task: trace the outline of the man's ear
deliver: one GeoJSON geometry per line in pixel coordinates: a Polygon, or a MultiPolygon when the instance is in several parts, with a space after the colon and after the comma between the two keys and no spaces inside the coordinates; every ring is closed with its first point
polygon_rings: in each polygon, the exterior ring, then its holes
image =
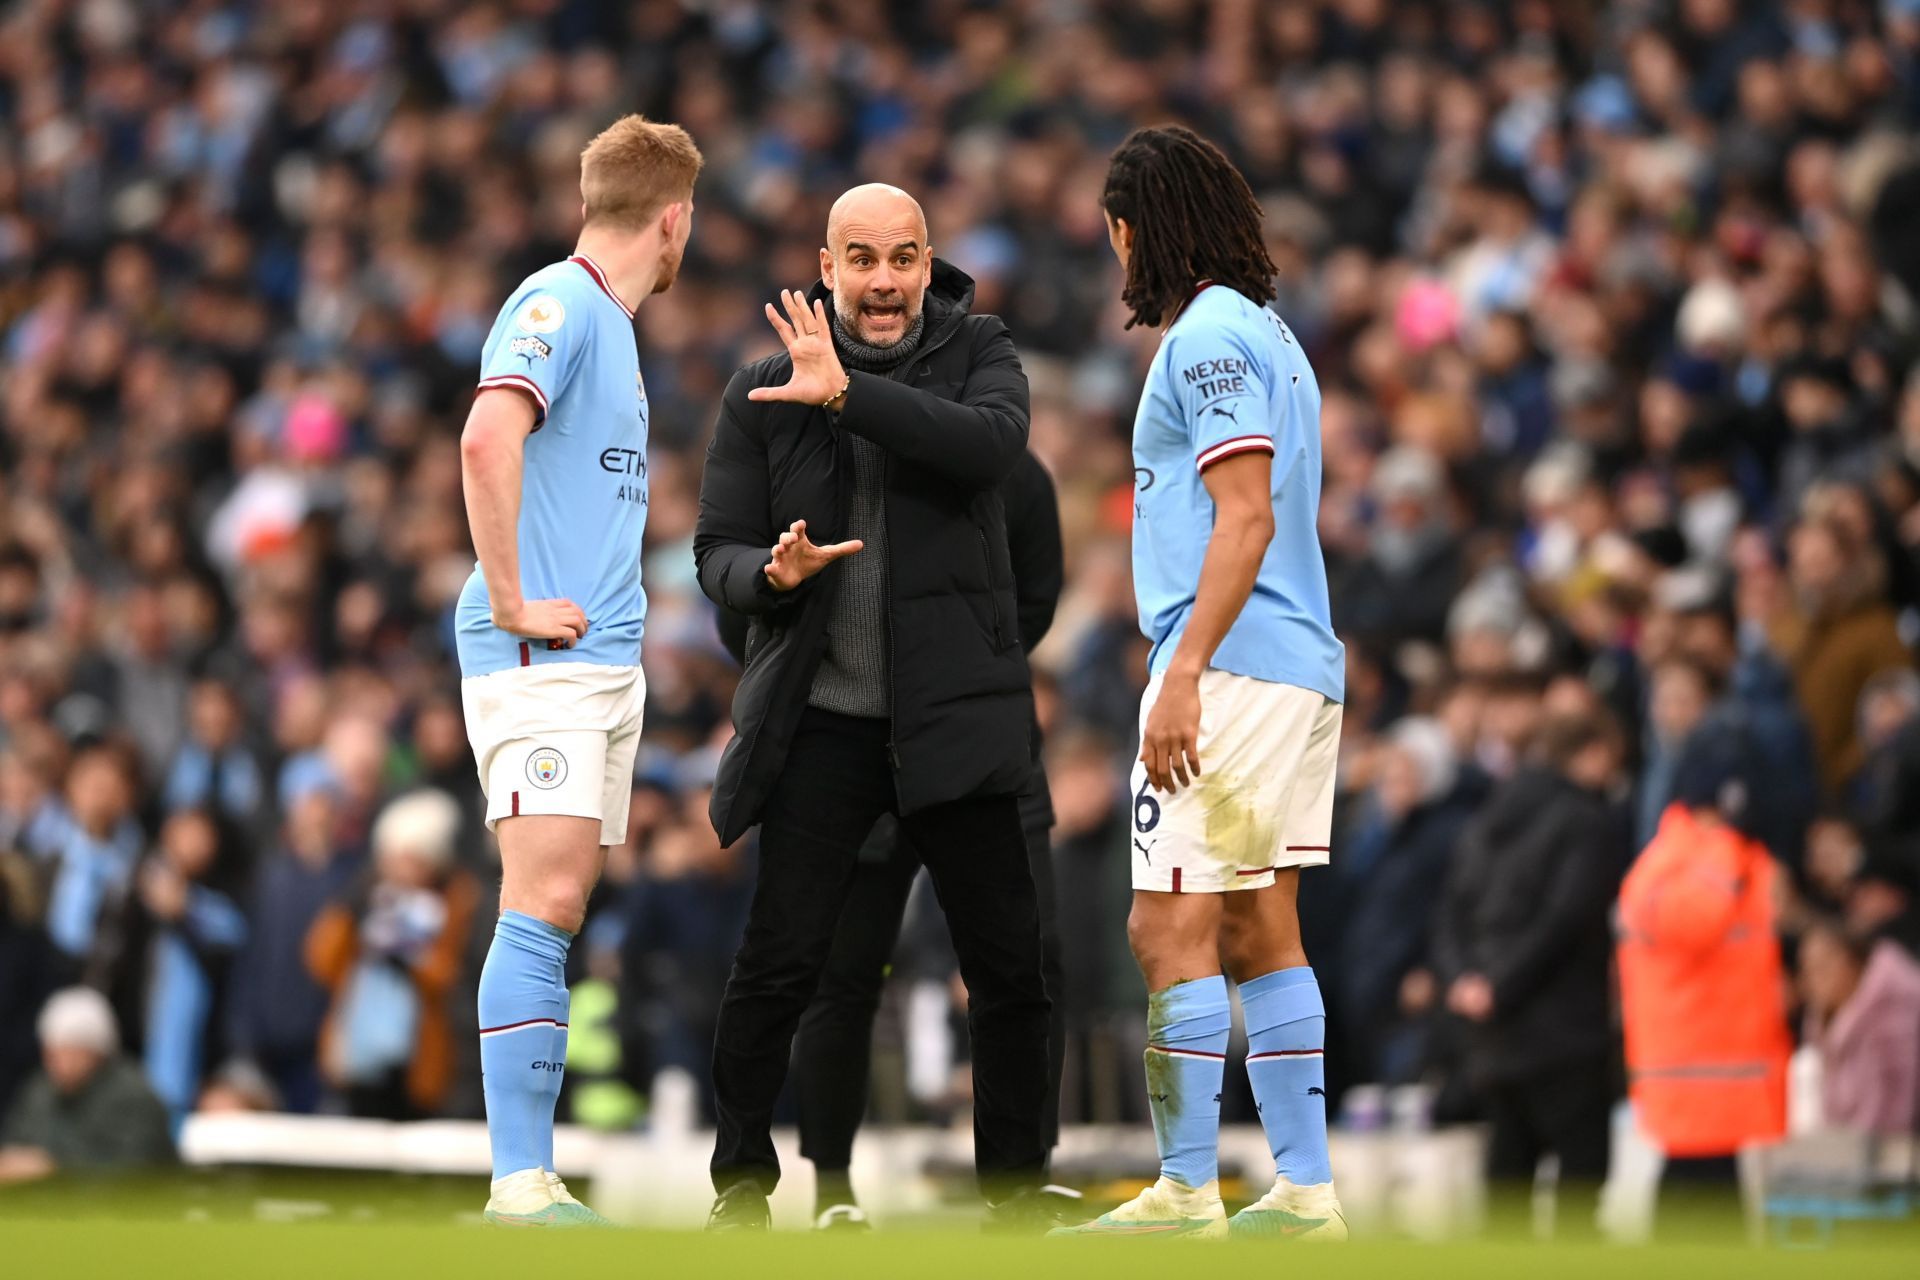
{"type": "Polygon", "coordinates": [[[686,214],[686,202],[671,201],[662,209],[657,225],[663,243],[669,245],[673,243],[679,222],[686,214]]]}
{"type": "Polygon", "coordinates": [[[930,286],[933,262],[934,258],[932,246],[928,244],[923,252],[923,277],[922,281],[923,289],[930,286]]]}
{"type": "Polygon", "coordinates": [[[824,247],[819,250],[819,260],[822,280],[830,291],[835,287],[835,260],[829,249],[824,247]]]}

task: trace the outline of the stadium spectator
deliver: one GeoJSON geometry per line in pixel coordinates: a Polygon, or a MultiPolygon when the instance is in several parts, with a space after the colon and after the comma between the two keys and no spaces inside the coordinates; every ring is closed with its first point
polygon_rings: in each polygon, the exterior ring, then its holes
{"type": "Polygon", "coordinates": [[[1707,713],[1705,733],[1740,733],[1766,765],[1768,782],[1763,794],[1753,798],[1755,808],[1749,822],[1782,862],[1797,864],[1820,798],[1810,734],[1787,668],[1751,629],[1744,629],[1716,574],[1680,571],[1655,587],[1666,596],[1653,607],[1672,606],[1677,651],[1703,666],[1720,688],[1720,696],[1707,713]]]}
{"type": "Polygon", "coordinates": [[[338,797],[325,776],[316,776],[286,796],[289,809],[279,846],[259,865],[247,905],[248,937],[236,965],[228,1003],[232,1054],[259,1066],[288,1111],[313,1112],[322,1100],[317,1048],[331,999],[306,965],[307,938],[321,911],[346,895],[364,867],[364,851],[342,840],[338,797]]]}
{"type": "Polygon", "coordinates": [[[1920,963],[1898,943],[1885,939],[1869,943],[1825,921],[1802,935],[1799,951],[1800,982],[1808,1019],[1807,1040],[1820,1049],[1822,1112],[1826,1123],[1881,1136],[1912,1136],[1920,1126],[1920,963]]]}
{"type": "Polygon", "coordinates": [[[636,868],[620,903],[622,996],[625,1023],[633,1029],[634,1055],[652,1072],[675,1068],[693,1079],[705,1121],[715,1118],[709,1064],[719,1003],[745,924],[754,871],[742,842],[722,848],[705,814],[712,780],[688,770],[685,776],[643,778],[636,788],[634,805],[636,868]]]}
{"type": "Polygon", "coordinates": [[[125,763],[117,751],[100,745],[78,754],[68,772],[63,806],[54,810],[45,837],[35,852],[51,863],[52,885],[46,911],[49,936],[75,975],[81,972],[93,949],[102,917],[128,887],[143,839],[133,815],[135,796],[125,763]]]}
{"type": "Polygon", "coordinates": [[[1344,919],[1338,1002],[1357,1079],[1401,1084],[1417,1078],[1425,1065],[1423,1034],[1438,1004],[1432,965],[1433,904],[1444,893],[1460,831],[1486,798],[1486,779],[1472,763],[1462,765],[1447,729],[1434,718],[1410,717],[1395,723],[1379,750],[1379,777],[1370,794],[1375,812],[1357,820],[1342,843],[1348,865],[1338,873],[1350,884],[1351,907],[1344,919]]]}
{"type": "Polygon", "coordinates": [[[1092,731],[1077,729],[1049,738],[1047,768],[1056,819],[1053,844],[1056,883],[1074,886],[1072,902],[1084,908],[1066,910],[1061,914],[1062,995],[1067,1011],[1062,1113],[1137,1121],[1145,1111],[1137,1086],[1137,1054],[1128,1050],[1128,1022],[1136,1021],[1145,993],[1129,950],[1125,925],[1131,889],[1129,861],[1130,807],[1123,780],[1114,776],[1110,742],[1092,731]]]}
{"type": "Polygon", "coordinates": [[[143,583],[126,592],[118,642],[110,645],[107,661],[112,671],[112,702],[139,752],[144,775],[151,778],[166,777],[174,766],[174,753],[181,741],[188,701],[189,676],[176,649],[164,594],[155,584],[143,583]]]}
{"type": "Polygon", "coordinates": [[[56,993],[40,1012],[37,1023],[43,1068],[19,1094],[0,1129],[0,1185],[46,1177],[58,1173],[98,1173],[130,1170],[173,1163],[175,1156],[166,1110],[147,1083],[138,1065],[122,1053],[111,1005],[97,990],[75,987],[56,993]]]}
{"type": "Polygon", "coordinates": [[[12,734],[10,745],[0,759],[0,836],[6,837],[0,844],[37,860],[49,859],[55,842],[66,823],[58,798],[59,782],[65,762],[64,743],[47,727],[28,725],[12,734]]]}
{"type": "Polygon", "coordinates": [[[1860,738],[1866,756],[1859,771],[1850,782],[1848,800],[1867,836],[1896,839],[1920,826],[1920,674],[1909,668],[1893,668],[1872,678],[1863,690],[1859,706],[1860,738]]]}
{"type": "Polygon", "coordinates": [[[1855,715],[1868,681],[1881,672],[1912,665],[1912,656],[1899,637],[1893,612],[1885,600],[1885,565],[1878,551],[1835,516],[1802,520],[1788,536],[1790,599],[1768,621],[1771,641],[1791,668],[1800,702],[1809,722],[1820,777],[1826,793],[1836,795],[1863,762],[1855,715]]]}
{"type": "Polygon", "coordinates": [[[1435,965],[1447,1009],[1467,1023],[1465,1069],[1492,1122],[1489,1175],[1504,1184],[1530,1185],[1545,1154],[1559,1157],[1560,1221],[1576,1233],[1590,1231],[1600,1182],[1608,1170],[1610,1112],[1615,1095],[1610,1019],[1608,914],[1627,854],[1623,820],[1604,797],[1618,784],[1622,753],[1616,730],[1599,712],[1550,719],[1542,728],[1539,763],[1528,763],[1495,790],[1461,836],[1446,883],[1436,934],[1435,965]]]}
{"type": "Polygon", "coordinates": [[[1807,829],[1800,889],[1806,904],[1812,911],[1840,912],[1854,888],[1865,863],[1866,847],[1859,828],[1842,812],[1829,811],[1816,819],[1807,829]]]}
{"type": "Polygon", "coordinates": [[[1358,640],[1388,648],[1405,640],[1440,640],[1447,614],[1462,577],[1461,548],[1451,523],[1444,465],[1420,447],[1403,445],[1386,453],[1375,463],[1368,492],[1379,511],[1361,554],[1346,564],[1337,560],[1329,566],[1334,605],[1345,625],[1358,640]]]}
{"type": "Polygon", "coordinates": [[[218,812],[225,821],[242,830],[251,827],[265,802],[265,781],[260,764],[241,738],[244,726],[239,705],[231,689],[217,680],[203,679],[194,685],[188,697],[187,735],[174,755],[161,792],[161,803],[169,813],[191,808],[208,807],[218,812]]]}
{"type": "Polygon", "coordinates": [[[1642,748],[1642,766],[1635,799],[1633,848],[1644,848],[1654,835],[1661,818],[1671,802],[1674,775],[1687,744],[1704,723],[1719,692],[1707,668],[1682,656],[1665,659],[1651,673],[1646,739],[1642,748]]]}
{"type": "Polygon", "coordinates": [[[173,813],[162,826],[157,844],[135,871],[133,889],[104,930],[96,956],[104,987],[116,1001],[127,1040],[140,1048],[150,1083],[177,1121],[193,1108],[205,1072],[222,1060],[226,1027],[221,1011],[235,955],[247,938],[248,922],[231,889],[239,873],[234,837],[210,809],[188,808],[173,813]]]}
{"type": "Polygon", "coordinates": [[[1861,934],[1893,938],[1913,954],[1920,955],[1920,850],[1911,839],[1896,841],[1879,840],[1868,846],[1851,880],[1844,886],[1845,917],[1850,929],[1861,934]]]}
{"type": "Polygon", "coordinates": [[[395,1120],[433,1114],[451,1088],[455,1057],[449,1026],[448,993],[459,975],[477,892],[469,875],[455,864],[455,841],[462,820],[455,803],[442,793],[425,790],[400,796],[381,810],[373,829],[371,882],[321,911],[306,936],[307,963],[314,977],[334,994],[320,1046],[321,1067],[328,1081],[344,1093],[349,1110],[357,1115],[395,1120]]]}
{"type": "Polygon", "coordinates": [[[54,956],[39,920],[37,886],[29,862],[18,853],[0,852],[0,974],[7,975],[0,985],[0,1116],[6,1115],[17,1092],[34,1071],[36,1063],[34,1020],[53,986],[54,956]]]}

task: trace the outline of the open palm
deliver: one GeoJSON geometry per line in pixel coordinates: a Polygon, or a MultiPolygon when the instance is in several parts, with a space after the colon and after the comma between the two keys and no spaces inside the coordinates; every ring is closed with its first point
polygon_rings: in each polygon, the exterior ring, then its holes
{"type": "Polygon", "coordinates": [[[800,403],[822,405],[841,390],[847,378],[833,344],[831,328],[823,303],[815,301],[810,309],[803,294],[796,290],[781,290],[781,301],[786,313],[785,317],[771,304],[766,305],[766,314],[792,359],[790,380],[783,386],[754,388],[747,393],[750,400],[800,403]]]}

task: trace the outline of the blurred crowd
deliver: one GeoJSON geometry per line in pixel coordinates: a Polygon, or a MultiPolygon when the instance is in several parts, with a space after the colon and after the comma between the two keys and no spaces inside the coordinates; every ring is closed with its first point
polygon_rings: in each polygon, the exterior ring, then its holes
{"type": "MultiPolygon", "coordinates": [[[[1610,916],[1619,884],[1691,776],[1699,742],[1742,742],[1740,828],[1771,851],[1798,1036],[1829,1048],[1835,1089],[1898,1090],[1874,1064],[1920,1048],[1920,363],[1920,4],[1912,0],[1259,0],[802,2],[21,0],[0,12],[0,1100],[0,1146],[34,1150],[34,1116],[135,1064],[175,1127],[195,1107],[478,1115],[474,991],[498,878],[460,718],[449,614],[470,567],[456,448],[483,337],[513,284],[573,246],[580,147],[612,117],[636,109],[686,125],[708,157],[683,275],[636,322],[652,406],[647,733],[631,820],[577,949],[570,1113],[614,1128],[637,1122],[662,1071],[703,1079],[714,1008],[740,928],[754,845],[718,848],[704,809],[736,672],[694,581],[690,542],[705,438],[730,371],[772,348],[760,303],[814,278],[828,203],[855,181],[894,181],[924,201],[934,246],[1011,325],[1032,381],[1032,446],[1059,484],[1069,573],[1056,627],[1035,659],[1063,882],[1086,886],[1066,924],[1071,1047],[1066,1119],[1137,1119],[1140,990],[1125,950],[1129,760],[1144,662],[1128,574],[1132,411],[1156,335],[1126,329],[1098,202],[1108,152],[1134,125],[1181,118],[1221,143],[1264,201],[1282,314],[1309,350],[1325,392],[1322,538],[1351,667],[1335,860],[1305,878],[1310,950],[1330,1000],[1330,1086],[1440,1080],[1448,1114],[1485,1114],[1501,1083],[1577,1067],[1618,1091],[1610,916]],[[36,1022],[91,1063],[41,1071],[36,1022]],[[111,1024],[80,996],[43,1017],[47,994],[80,984],[106,996],[111,1024]],[[1538,839],[1540,812],[1559,812],[1582,839],[1538,839]]],[[[900,1019],[923,1054],[895,1114],[945,1115],[965,1094],[964,1067],[923,1057],[952,1011],[950,958],[915,924],[900,1019]]],[[[1840,1121],[1913,1126],[1905,1110],[1832,1099],[1840,1121]]]]}

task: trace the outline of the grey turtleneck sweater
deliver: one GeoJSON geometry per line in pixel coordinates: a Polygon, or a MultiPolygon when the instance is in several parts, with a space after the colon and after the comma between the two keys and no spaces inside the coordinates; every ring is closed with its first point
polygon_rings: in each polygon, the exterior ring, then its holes
{"type": "MultiPolygon", "coordinates": [[[[889,717],[891,689],[887,664],[888,593],[885,506],[886,455],[880,446],[864,437],[848,433],[853,472],[847,526],[841,538],[863,540],[863,550],[839,562],[840,580],[828,621],[825,651],[812,683],[808,705],[864,719],[889,717]]],[[[833,338],[844,367],[901,379],[909,368],[924,335],[924,309],[897,344],[875,348],[845,331],[836,312],[832,316],[833,338]]]]}

